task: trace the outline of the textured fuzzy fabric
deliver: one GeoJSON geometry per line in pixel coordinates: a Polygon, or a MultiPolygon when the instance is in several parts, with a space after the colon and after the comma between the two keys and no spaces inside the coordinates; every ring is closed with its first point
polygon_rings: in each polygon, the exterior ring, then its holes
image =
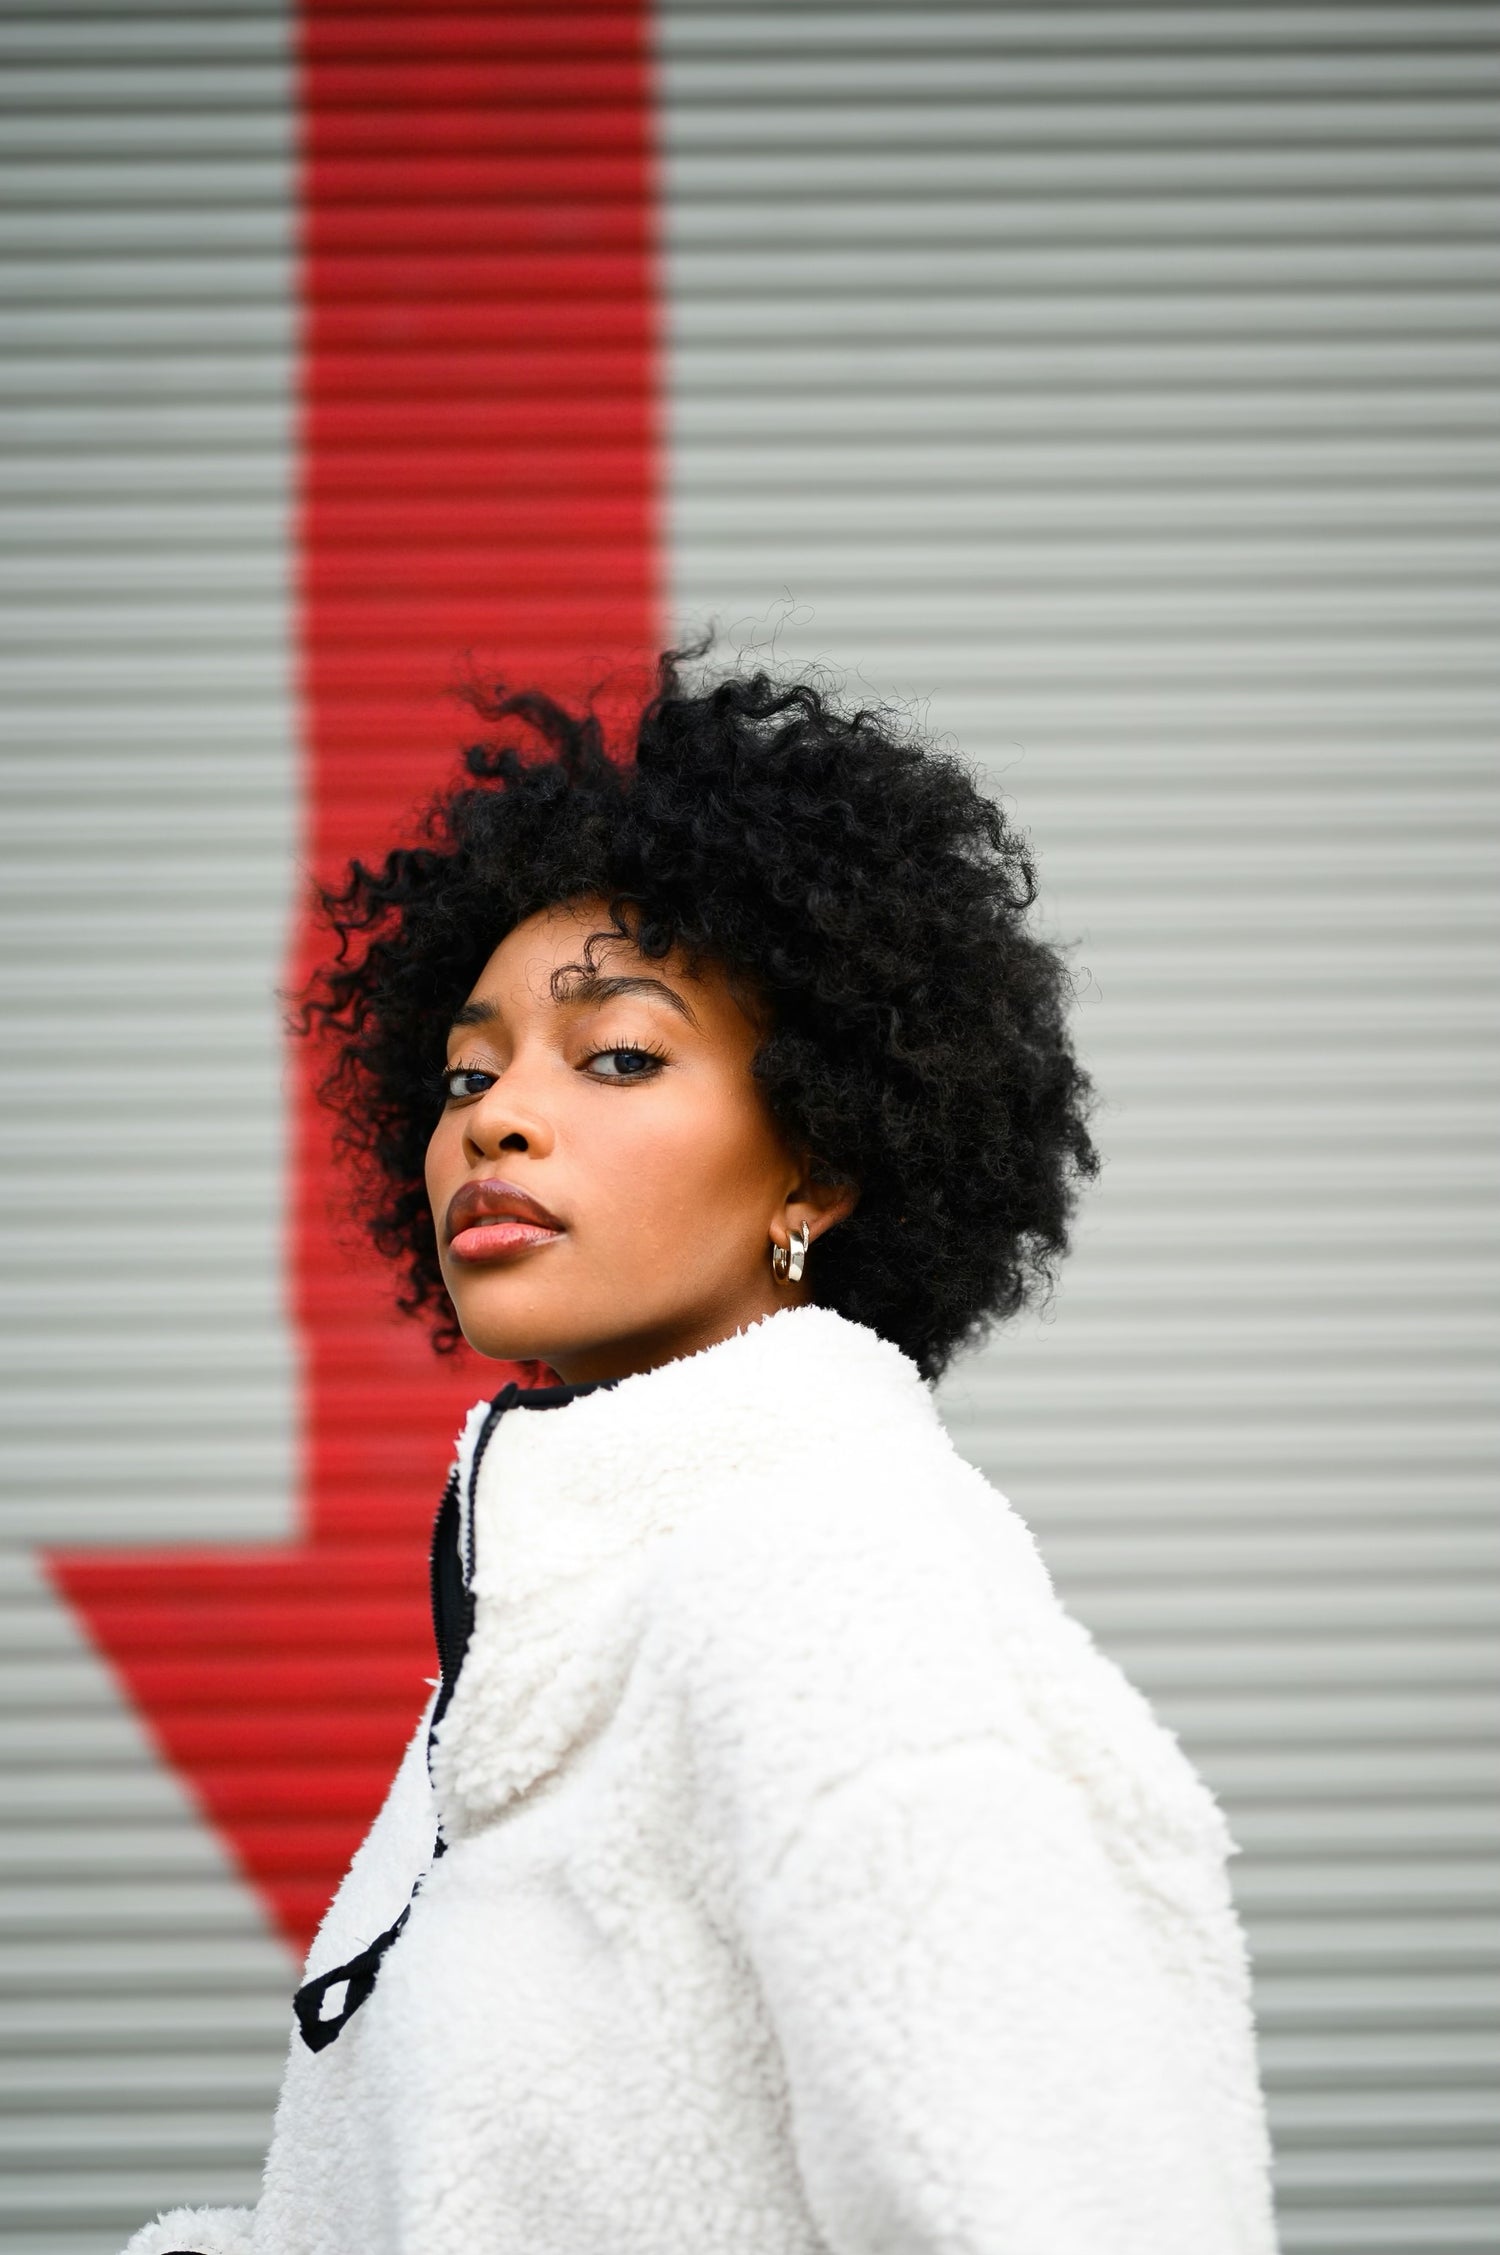
{"type": "Polygon", "coordinates": [[[133,2235],[124,2255],[253,2255],[254,2211],[244,2209],[193,2210],[177,2209],[165,2214],[133,2235]]]}
{"type": "Polygon", "coordinates": [[[294,2040],[253,2240],[254,2255],[1041,2255],[1270,2255],[1275,2246],[1245,1947],[1227,1886],[1228,1833],[1218,1805],[1146,1702],[1060,1606],[1026,1525],[949,1443],[917,1371],[894,1347],[828,1311],[784,1310],[721,1345],[553,1410],[504,1418],[477,1480],[475,1633],[427,1773],[422,1730],[312,1950],[311,1974],[341,1963],[392,1922],[428,1859],[436,1811],[448,1840],[364,2009],[316,2056],[294,2040]]]}

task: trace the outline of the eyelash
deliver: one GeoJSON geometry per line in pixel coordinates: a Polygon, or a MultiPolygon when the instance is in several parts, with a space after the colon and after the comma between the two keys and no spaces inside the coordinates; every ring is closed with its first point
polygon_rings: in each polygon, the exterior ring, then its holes
{"type": "MultiPolygon", "coordinates": [[[[434,1092],[444,1104],[472,1100],[485,1091],[471,1092],[468,1098],[454,1095],[451,1086],[452,1081],[462,1076],[480,1077],[492,1083],[496,1076],[484,1067],[459,1061],[442,1069],[434,1077],[434,1092]]],[[[634,1042],[625,1044],[606,1044],[587,1054],[576,1069],[582,1071],[602,1056],[642,1056],[650,1058],[658,1067],[670,1061],[666,1051],[649,1042],[634,1042]]],[[[643,1081],[657,1077],[653,1071],[633,1074],[613,1076],[618,1082],[643,1081]]],[[[601,1080],[607,1076],[590,1076],[601,1080]]]]}

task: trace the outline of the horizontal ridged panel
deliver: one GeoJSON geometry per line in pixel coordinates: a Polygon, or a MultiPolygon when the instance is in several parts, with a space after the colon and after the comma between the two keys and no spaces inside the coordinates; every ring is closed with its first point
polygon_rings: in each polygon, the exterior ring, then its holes
{"type": "Polygon", "coordinates": [[[28,498],[0,535],[8,577],[0,647],[0,958],[5,1135],[0,1193],[0,1653],[0,2248],[7,2255],[110,2255],[166,2199],[253,2199],[285,2047],[291,1961],[255,1899],[28,1546],[277,1539],[290,1525],[294,1403],[280,1269],[285,1195],[278,982],[287,945],[296,838],[290,627],[292,152],[288,26],[277,4],[233,12],[197,1],[175,17],[68,4],[0,11],[0,300],[5,304],[0,487],[28,498]],[[217,104],[242,121],[253,151],[194,214],[192,181],[160,177],[173,136],[202,135],[217,104]],[[143,155],[156,180],[144,197],[128,177],[143,155]]]}
{"type": "Polygon", "coordinates": [[[485,1381],[388,1316],[389,1275],[355,1260],[305,1072],[283,1070],[275,1003],[299,874],[383,850],[451,765],[464,732],[448,689],[468,650],[570,693],[658,645],[653,233],[641,9],[439,11],[195,3],[184,15],[81,0],[58,9],[0,7],[0,289],[9,310],[0,387],[0,577],[7,599],[0,651],[14,751],[1,945],[19,966],[11,1034],[28,1058],[0,1151],[20,1189],[0,1198],[14,1259],[0,1292],[0,1327],[17,1345],[0,1396],[14,1482],[0,1536],[48,1535],[50,1571],[118,1679],[111,1709],[92,1659],[33,1588],[0,1583],[0,1745],[15,1783],[0,1830],[0,1967],[13,1997],[3,2037],[19,2059],[50,1993],[52,2050],[79,2067],[71,2121],[61,2079],[0,2221],[0,2247],[113,2249],[149,2207],[249,2191],[286,2016],[286,1971],[261,1914],[296,1941],[311,1933],[408,1736],[432,1672],[425,1534],[453,1425],[485,1381]],[[248,1551],[244,1538],[288,1532],[288,1374],[243,1282],[248,1266],[274,1279],[279,1322],[283,1245],[302,1349],[300,1540],[248,1551]],[[87,1307],[106,1385],[79,1387],[75,1359],[30,1320],[41,1272],[87,1307]],[[97,1163],[100,1084],[109,1086],[110,1195],[75,1213],[32,1189],[97,1163]],[[144,2071],[137,2120],[114,2122],[96,2071],[130,2044],[144,2071]],[[253,2081],[188,2100],[184,2068],[210,2047],[253,2081]],[[220,991],[228,951],[264,1030],[257,1048],[220,991]],[[122,1691],[189,1792],[141,1766],[122,1691]],[[296,553],[287,523],[296,400],[296,553]],[[260,1897],[225,1882],[226,1849],[260,1897]],[[304,758],[292,760],[291,673],[304,758]]]}
{"type": "Polygon", "coordinates": [[[1486,7],[743,8],[683,3],[661,10],[668,176],[674,592],[680,625],[716,620],[733,648],[850,670],[852,692],[901,699],[980,762],[1038,846],[1048,927],[1073,950],[1079,1038],[1106,1100],[1096,1128],[1107,1159],[1053,1307],[956,1369],[943,1395],[951,1428],[1030,1520],[1064,1597],[1155,1702],[1221,1796],[1242,1852],[1232,1870],[1250,1936],[1287,2255],[1448,2255],[1500,2236],[1494,2145],[1500,1837],[1496,1819],[1495,1019],[1496,189],[1500,14],[1486,7]]]}

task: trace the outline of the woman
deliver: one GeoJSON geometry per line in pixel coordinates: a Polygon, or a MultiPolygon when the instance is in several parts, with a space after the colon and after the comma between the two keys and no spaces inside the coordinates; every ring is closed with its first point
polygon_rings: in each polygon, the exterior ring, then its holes
{"type": "Polygon", "coordinates": [[[595,727],[534,696],[489,707],[506,740],[477,748],[421,847],[353,871],[329,906],[341,947],[312,1004],[337,1044],[331,1092],[376,1182],[375,1238],[405,1264],[407,1304],[495,1359],[546,1367],[470,1416],[433,1545],[441,1688],[314,1945],[258,2210],[167,2216],[131,2242],[142,2255],[1064,2255],[1265,2255],[1274,2245],[1244,1946],[1224,1875],[1232,1845],[1216,1803],[1143,1699],[1059,1606],[1025,1524],[948,1443],[928,1389],[958,1348],[1022,1304],[1063,1250],[1076,1183],[1096,1167],[1065,1021],[1065,967],[1026,926],[1034,885],[1025,848],[960,766],[872,717],[757,674],[691,690],[668,659],[629,767],[610,763],[595,727]]]}

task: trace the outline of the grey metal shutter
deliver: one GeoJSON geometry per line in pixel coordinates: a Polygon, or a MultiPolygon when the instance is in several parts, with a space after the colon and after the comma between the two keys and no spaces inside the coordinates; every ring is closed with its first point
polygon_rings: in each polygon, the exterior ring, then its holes
{"type": "Polygon", "coordinates": [[[280,1041],[272,992],[282,968],[295,833],[287,600],[292,243],[289,23],[280,5],[151,7],[52,0],[0,10],[1,569],[7,597],[0,643],[3,1080],[0,1651],[0,2248],[18,2255],[111,2255],[163,2197],[253,2198],[286,2037],[287,1956],[33,1561],[30,1545],[281,1536],[288,1523],[293,1381],[280,1304],[281,1184],[280,1041]]]}
{"type": "Polygon", "coordinates": [[[1038,845],[1050,927],[1077,943],[1081,1039],[1106,1101],[1098,1130],[1109,1160],[1054,1306],[956,1374],[944,1397],[954,1432],[1031,1520],[1065,1598],[1155,1701],[1220,1794],[1243,1853],[1232,1866],[1252,1942],[1287,2250],[1433,2255],[1500,2245],[1495,2125],[1496,2028],[1494,1054],[1497,11],[1482,6],[816,7],[664,5],[660,20],[667,181],[673,594],[679,626],[717,619],[734,642],[850,670],[852,691],[900,696],[984,765],[1038,845]]]}

